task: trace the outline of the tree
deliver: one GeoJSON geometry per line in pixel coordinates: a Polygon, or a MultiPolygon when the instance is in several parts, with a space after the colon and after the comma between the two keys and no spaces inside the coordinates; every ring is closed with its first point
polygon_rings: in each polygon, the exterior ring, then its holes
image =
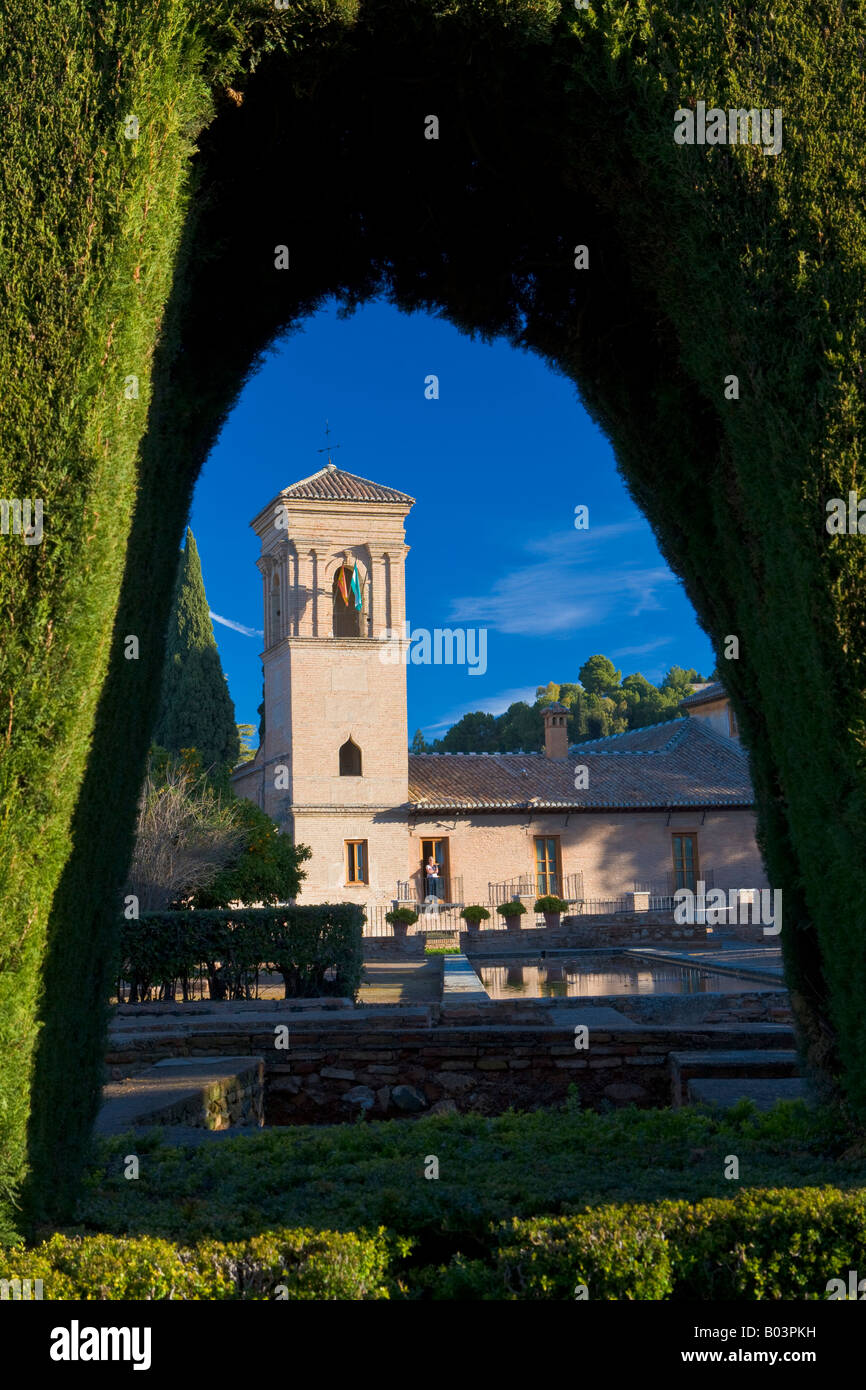
{"type": "Polygon", "coordinates": [[[538,704],[531,706],[522,700],[511,704],[503,714],[497,718],[499,752],[533,752],[543,749],[544,737],[543,719],[538,704]]]}
{"type": "Polygon", "coordinates": [[[240,752],[240,740],[234,711],[213,633],[196,544],[191,530],[187,527],[185,548],[180,556],[168,629],[159,714],[154,732],[154,741],[174,754],[191,747],[198,750],[203,767],[219,785],[227,786],[227,771],[236,765],[240,752]]]}
{"type": "Polygon", "coordinates": [[[422,754],[428,751],[428,746],[424,738],[422,730],[420,728],[415,731],[409,752],[413,754],[422,754]]]}
{"type": "Polygon", "coordinates": [[[591,695],[603,696],[618,688],[621,680],[621,672],[616,669],[608,658],[601,655],[593,655],[585,662],[578,673],[580,682],[586,692],[591,695]]]}
{"type": "Polygon", "coordinates": [[[247,800],[239,799],[233,803],[233,812],[243,839],[238,850],[215,877],[196,894],[195,906],[205,908],[223,908],[235,903],[246,905],[271,905],[289,902],[296,898],[305,874],[300,865],[311,857],[310,847],[295,844],[290,837],[280,832],[279,828],[263,810],[247,800]]]}
{"type": "Polygon", "coordinates": [[[201,773],[183,759],[161,759],[159,749],[141,790],[134,851],[124,892],[137,898],[139,913],[161,910],[187,901],[214,880],[219,873],[238,853],[246,838],[238,806],[224,803],[201,773]]]}
{"type": "Polygon", "coordinates": [[[479,711],[465,714],[441,739],[436,741],[433,747],[435,752],[498,752],[498,733],[496,717],[489,713],[479,711]]]}
{"type": "Polygon", "coordinates": [[[693,668],[688,670],[675,665],[670,668],[661,682],[660,690],[668,692],[680,700],[690,693],[694,685],[703,683],[702,677],[693,668]]]}
{"type": "Polygon", "coordinates": [[[253,760],[258,747],[251,742],[257,732],[257,726],[249,723],[238,723],[237,727],[240,743],[240,751],[237,761],[239,765],[253,760]]]}

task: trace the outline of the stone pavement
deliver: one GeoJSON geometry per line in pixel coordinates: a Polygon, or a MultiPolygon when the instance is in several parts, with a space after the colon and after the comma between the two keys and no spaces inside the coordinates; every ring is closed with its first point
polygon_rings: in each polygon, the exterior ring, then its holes
{"type": "Polygon", "coordinates": [[[442,957],[431,957],[420,961],[369,962],[365,964],[359,998],[360,1004],[409,1004],[439,1001],[442,979],[442,957]]]}

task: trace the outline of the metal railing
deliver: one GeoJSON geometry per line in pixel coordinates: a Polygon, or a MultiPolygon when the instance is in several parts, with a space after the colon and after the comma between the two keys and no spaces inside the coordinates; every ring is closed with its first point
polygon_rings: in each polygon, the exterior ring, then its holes
{"type": "Polygon", "coordinates": [[[577,901],[583,897],[583,873],[579,871],[561,876],[555,874],[546,876],[551,885],[546,891],[539,888],[539,876],[535,874],[521,875],[510,880],[493,883],[488,883],[488,903],[493,906],[524,896],[540,896],[549,894],[562,897],[565,901],[577,901]]]}
{"type": "MultiPolygon", "coordinates": [[[[677,881],[677,876],[673,870],[658,878],[634,881],[634,891],[648,893],[653,897],[671,899],[676,891],[685,885],[677,881]]],[[[702,869],[694,881],[703,883],[707,889],[715,888],[715,880],[714,869],[702,869]]]]}
{"type": "MultiPolygon", "coordinates": [[[[419,870],[410,880],[397,881],[395,899],[398,904],[413,907],[423,905],[427,899],[426,886],[423,880],[426,876],[419,870]]],[[[443,906],[456,906],[461,908],[464,904],[462,875],[442,875],[441,880],[445,896],[441,901],[443,906]]]]}

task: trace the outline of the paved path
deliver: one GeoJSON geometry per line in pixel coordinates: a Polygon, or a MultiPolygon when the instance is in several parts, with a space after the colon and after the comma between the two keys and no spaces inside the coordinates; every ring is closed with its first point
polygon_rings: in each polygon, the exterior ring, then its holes
{"type": "Polygon", "coordinates": [[[431,957],[422,961],[372,962],[365,964],[362,983],[358,998],[361,1004],[396,1004],[438,1002],[441,990],[443,957],[431,957]]]}

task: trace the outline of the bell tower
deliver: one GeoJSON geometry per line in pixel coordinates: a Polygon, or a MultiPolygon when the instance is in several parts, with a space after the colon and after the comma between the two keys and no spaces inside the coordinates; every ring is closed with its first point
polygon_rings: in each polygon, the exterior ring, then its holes
{"type": "Polygon", "coordinates": [[[405,631],[405,519],[415,500],[406,494],[339,469],[330,461],[324,469],[282,490],[250,523],[261,540],[264,625],[264,739],[254,761],[238,770],[233,781],[238,794],[257,802],[294,840],[312,849],[299,901],[391,902],[405,873],[407,837],[408,747],[405,662],[383,659],[386,634],[405,631]]]}

